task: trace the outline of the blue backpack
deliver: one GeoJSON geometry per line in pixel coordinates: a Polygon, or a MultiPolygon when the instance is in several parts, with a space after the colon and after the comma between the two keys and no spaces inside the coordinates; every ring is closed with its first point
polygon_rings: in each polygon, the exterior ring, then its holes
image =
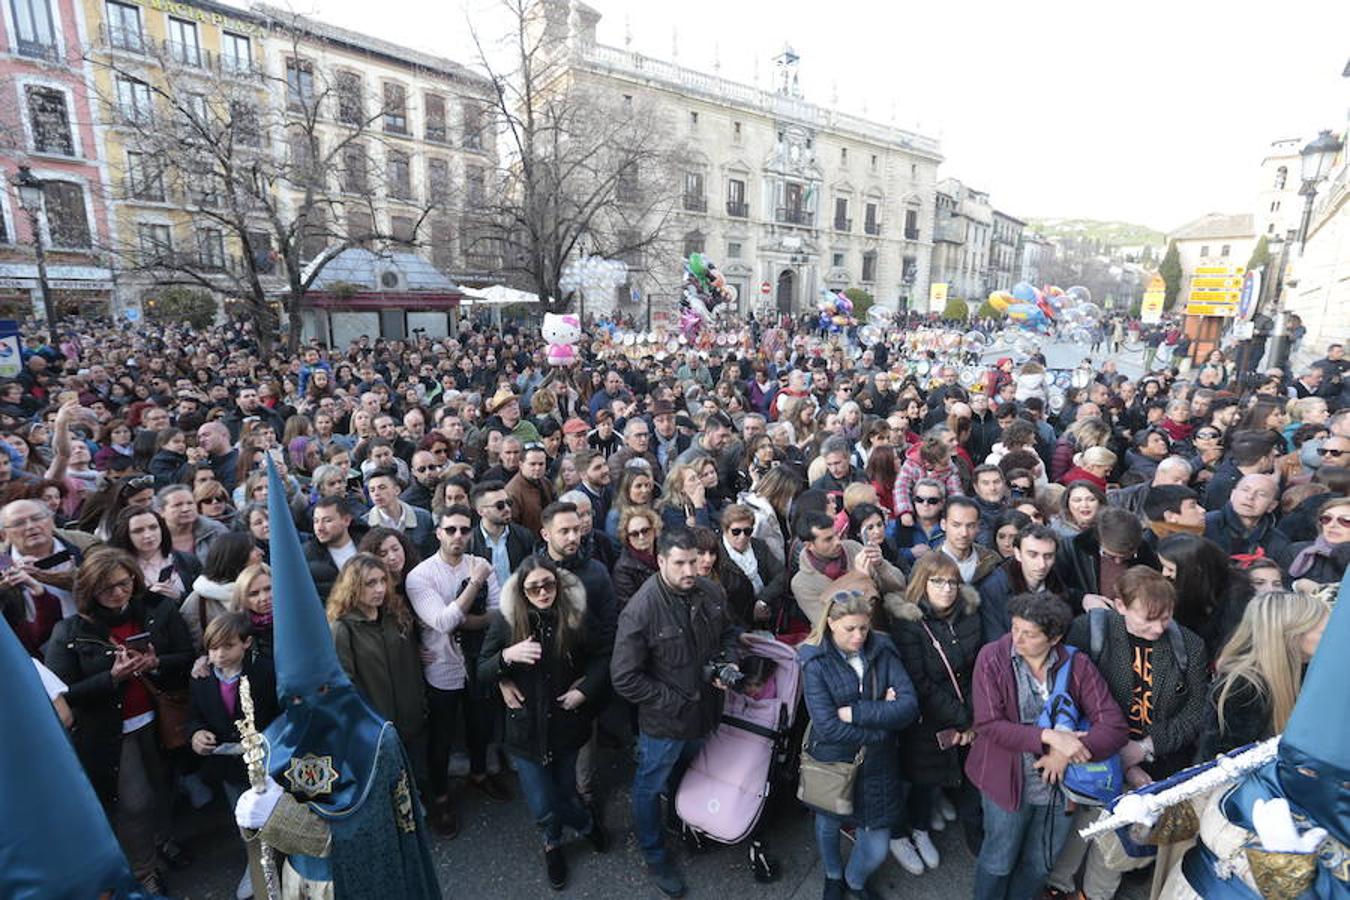
{"type": "MultiPolygon", "coordinates": [[[[1065,770],[1062,786],[1071,799],[1087,805],[1105,805],[1120,795],[1124,789],[1124,773],[1118,752],[1104,760],[1070,764],[1065,770]]],[[[1059,668],[1038,722],[1039,727],[1071,731],[1088,731],[1092,724],[1080,711],[1069,690],[1069,680],[1074,657],[1078,651],[1073,647],[1065,646],[1069,658],[1059,668]]]]}

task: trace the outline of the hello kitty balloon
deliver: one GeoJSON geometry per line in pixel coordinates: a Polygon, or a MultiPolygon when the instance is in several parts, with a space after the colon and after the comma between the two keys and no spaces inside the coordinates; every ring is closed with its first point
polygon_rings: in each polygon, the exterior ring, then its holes
{"type": "Polygon", "coordinates": [[[580,338],[582,333],[579,319],[577,315],[545,313],[541,334],[548,343],[547,352],[547,359],[550,365],[559,366],[570,366],[578,363],[578,356],[574,345],[580,338]]]}

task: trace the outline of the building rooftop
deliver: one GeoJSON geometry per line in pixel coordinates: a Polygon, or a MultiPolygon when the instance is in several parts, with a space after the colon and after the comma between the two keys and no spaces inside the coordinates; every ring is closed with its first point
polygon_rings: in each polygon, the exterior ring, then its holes
{"type": "Polygon", "coordinates": [[[392,290],[402,292],[458,292],[458,286],[429,262],[412,253],[404,251],[387,251],[378,253],[362,248],[350,248],[339,253],[325,265],[310,289],[317,291],[330,291],[341,286],[350,286],[369,291],[392,290]],[[401,280],[395,280],[393,286],[381,282],[382,275],[390,270],[403,275],[401,280]]]}
{"type": "Polygon", "coordinates": [[[1168,239],[1188,240],[1230,237],[1254,237],[1254,218],[1252,214],[1236,214],[1208,213],[1180,227],[1169,234],[1168,239]]]}

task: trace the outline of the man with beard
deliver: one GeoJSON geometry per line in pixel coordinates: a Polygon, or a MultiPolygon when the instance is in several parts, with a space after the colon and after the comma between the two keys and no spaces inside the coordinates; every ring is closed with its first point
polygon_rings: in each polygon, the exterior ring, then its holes
{"type": "Polygon", "coordinates": [[[519,472],[506,484],[506,492],[512,501],[514,509],[514,517],[522,527],[533,532],[540,528],[542,510],[554,501],[554,487],[546,478],[547,454],[541,445],[535,444],[526,448],[523,453],[519,472]]]}
{"type": "Polygon", "coordinates": [[[1046,593],[1062,595],[1062,586],[1054,570],[1058,539],[1053,529],[1044,525],[1031,525],[1020,532],[1015,539],[1013,554],[988,575],[976,584],[981,600],[979,609],[984,643],[995,641],[1011,630],[1011,618],[1008,613],[1008,603],[1015,596],[1025,593],[1046,593]]]}

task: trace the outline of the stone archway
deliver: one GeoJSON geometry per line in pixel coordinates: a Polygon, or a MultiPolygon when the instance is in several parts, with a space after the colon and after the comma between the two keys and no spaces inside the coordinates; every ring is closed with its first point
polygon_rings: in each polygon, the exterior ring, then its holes
{"type": "Polygon", "coordinates": [[[776,302],[779,313],[789,315],[795,314],[794,306],[796,286],[796,278],[794,270],[786,268],[778,275],[776,290],[776,302]]]}

